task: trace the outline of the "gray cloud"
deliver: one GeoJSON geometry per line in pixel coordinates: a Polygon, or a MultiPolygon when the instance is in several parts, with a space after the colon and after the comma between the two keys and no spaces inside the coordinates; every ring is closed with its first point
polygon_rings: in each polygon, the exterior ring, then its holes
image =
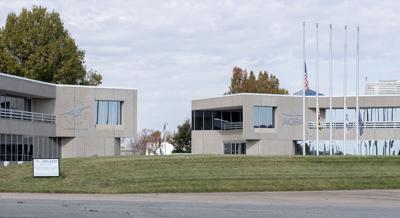
{"type": "MultiPolygon", "coordinates": [[[[60,13],[66,27],[82,49],[86,51],[87,66],[96,69],[104,75],[104,85],[134,87],[139,88],[139,128],[161,128],[165,120],[171,129],[190,116],[190,101],[196,98],[220,95],[228,89],[232,67],[236,65],[257,71],[267,70],[276,74],[280,79],[282,86],[293,92],[301,88],[302,62],[301,58],[302,22],[307,21],[307,56],[311,86],[315,84],[315,73],[314,22],[320,22],[320,52],[321,86],[322,92],[328,92],[328,23],[334,24],[334,84],[340,84],[343,77],[343,25],[349,25],[349,86],[354,82],[355,62],[355,26],[361,25],[361,72],[371,80],[388,79],[399,79],[398,62],[400,46],[398,40],[400,29],[400,21],[399,17],[400,1],[318,1],[314,0],[298,1],[239,1],[231,0],[211,1],[189,1],[185,0],[167,1],[158,0],[142,1],[68,1],[15,1],[11,4],[7,1],[0,2],[0,21],[3,26],[8,12],[19,12],[23,6],[29,8],[34,4],[45,6],[60,13]]],[[[333,93],[341,95],[342,86],[336,86],[333,93]]],[[[354,92],[354,87],[349,87],[349,92],[354,92]]]]}

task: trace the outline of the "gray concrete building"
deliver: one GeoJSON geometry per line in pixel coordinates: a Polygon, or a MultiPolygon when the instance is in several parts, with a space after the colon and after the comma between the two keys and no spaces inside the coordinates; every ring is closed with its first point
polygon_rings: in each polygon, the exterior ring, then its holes
{"type": "MultiPolygon", "coordinates": [[[[243,93],[203,99],[192,100],[192,154],[239,154],[262,155],[291,155],[302,154],[302,132],[303,126],[302,105],[302,96],[288,95],[254,94],[243,93]]],[[[331,114],[329,107],[329,97],[320,95],[319,146],[316,146],[316,115],[315,96],[306,96],[306,154],[331,155],[355,154],[362,155],[400,155],[400,95],[392,95],[390,96],[360,96],[360,115],[356,115],[354,96],[347,97],[347,116],[344,116],[343,103],[343,97],[333,97],[333,109],[331,114]],[[357,118],[361,124],[360,129],[359,144],[355,140],[357,118]],[[333,143],[330,143],[330,122],[332,122],[333,143]],[[344,132],[342,128],[346,128],[346,143],[343,139],[344,132]]]]}
{"type": "Polygon", "coordinates": [[[131,89],[70,85],[61,85],[42,82],[0,73],[0,162],[6,163],[13,162],[30,161],[35,158],[79,157],[98,156],[112,156],[120,154],[120,140],[124,137],[135,137],[137,130],[137,89],[131,89]]]}

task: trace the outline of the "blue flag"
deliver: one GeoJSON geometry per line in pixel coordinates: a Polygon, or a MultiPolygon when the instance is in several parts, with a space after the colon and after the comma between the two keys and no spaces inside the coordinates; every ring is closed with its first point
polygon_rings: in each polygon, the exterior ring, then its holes
{"type": "Polygon", "coordinates": [[[363,135],[364,128],[364,124],[363,119],[361,113],[361,111],[359,111],[359,125],[358,129],[359,127],[359,132],[360,136],[363,135]]]}

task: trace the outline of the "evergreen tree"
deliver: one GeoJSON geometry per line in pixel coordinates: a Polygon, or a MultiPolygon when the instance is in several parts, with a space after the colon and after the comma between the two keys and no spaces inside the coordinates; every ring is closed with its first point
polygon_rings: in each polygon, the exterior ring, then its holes
{"type": "Polygon", "coordinates": [[[191,129],[190,120],[188,119],[186,120],[185,120],[183,124],[177,126],[178,130],[178,132],[173,136],[173,140],[172,144],[173,144],[175,148],[174,153],[190,153],[191,151],[191,129]]]}

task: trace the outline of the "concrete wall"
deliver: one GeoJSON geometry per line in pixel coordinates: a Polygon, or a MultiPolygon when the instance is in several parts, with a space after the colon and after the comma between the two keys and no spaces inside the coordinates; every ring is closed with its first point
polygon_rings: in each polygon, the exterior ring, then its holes
{"type": "Polygon", "coordinates": [[[0,92],[32,99],[32,111],[40,113],[52,114],[56,116],[56,123],[52,124],[11,119],[4,119],[0,118],[0,133],[52,137],[62,138],[62,157],[90,156],[104,156],[119,155],[120,143],[120,137],[135,137],[137,130],[137,90],[133,89],[109,88],[101,87],[58,85],[12,76],[0,73],[0,92]],[[96,119],[97,111],[96,100],[110,100],[123,102],[122,107],[122,125],[96,125],[96,119]]]}
{"type": "Polygon", "coordinates": [[[33,98],[31,99],[32,105],[32,112],[42,113],[51,114],[55,114],[55,105],[56,101],[55,99],[39,98],[33,98]]]}
{"type": "Polygon", "coordinates": [[[52,84],[37,81],[23,78],[5,74],[0,73],[0,92],[4,92],[10,94],[18,94],[16,95],[22,94],[27,97],[44,98],[55,98],[56,94],[55,90],[56,86],[52,84]]]}
{"type": "Polygon", "coordinates": [[[29,136],[55,136],[55,131],[54,124],[42,123],[26,121],[19,120],[3,119],[0,118],[0,132],[6,134],[31,135],[29,136]]]}
{"type": "Polygon", "coordinates": [[[76,86],[62,86],[57,88],[57,99],[55,107],[57,129],[56,134],[62,137],[85,136],[99,136],[97,135],[112,137],[134,137],[136,133],[137,123],[137,91],[129,89],[119,89],[103,88],[76,86]],[[100,125],[96,126],[96,115],[97,113],[96,100],[109,100],[122,101],[122,125],[110,126],[102,126],[100,125]]]}
{"type": "Polygon", "coordinates": [[[120,156],[120,138],[104,137],[74,137],[72,138],[62,138],[62,158],[75,157],[80,157],[101,156],[120,156]]]}
{"type": "Polygon", "coordinates": [[[243,141],[243,137],[240,130],[222,131],[216,131],[209,130],[205,131],[192,131],[192,153],[197,154],[224,154],[224,141],[243,141]]]}
{"type": "Polygon", "coordinates": [[[294,154],[294,149],[293,140],[300,140],[302,137],[301,125],[289,125],[287,120],[293,117],[298,118],[297,115],[302,113],[301,107],[297,106],[302,102],[301,98],[290,96],[277,95],[240,94],[207,99],[195,100],[192,103],[192,110],[203,110],[219,108],[243,107],[243,129],[232,137],[230,133],[233,130],[219,131],[192,131],[192,153],[207,153],[211,150],[213,154],[223,154],[223,142],[235,141],[239,139],[246,141],[247,145],[247,154],[278,155],[290,155],[294,154]],[[267,129],[253,128],[253,110],[254,106],[271,106],[275,108],[275,128],[267,129]],[[202,149],[195,147],[202,146],[202,149]],[[222,139],[222,135],[226,136],[222,139]]]}
{"type": "MultiPolygon", "coordinates": [[[[192,153],[223,153],[223,141],[234,141],[240,138],[247,142],[247,154],[278,155],[294,155],[294,141],[302,140],[302,96],[277,95],[261,94],[248,94],[244,93],[240,94],[195,100],[192,101],[192,110],[212,110],[224,108],[243,107],[243,130],[237,135],[230,137],[228,133],[232,130],[222,131],[192,131],[192,153]],[[265,129],[253,128],[253,110],[254,106],[271,106],[275,108],[275,128],[265,129]]],[[[400,107],[400,96],[360,96],[360,107],[400,107]]],[[[400,128],[377,128],[375,129],[364,129],[364,133],[359,140],[400,139],[400,128]]],[[[306,97],[306,123],[311,122],[315,122],[315,97],[306,97]]],[[[343,97],[333,97],[333,108],[343,108],[343,97]]],[[[329,108],[329,97],[323,95],[320,99],[320,109],[329,108]]],[[[333,132],[333,140],[341,140],[343,137],[343,129],[335,129],[333,132]]],[[[306,136],[307,140],[315,140],[316,129],[306,129],[306,136]]],[[[320,140],[329,140],[329,129],[324,129],[320,131],[320,140]]],[[[355,108],[355,96],[347,97],[347,108],[355,108]]],[[[355,134],[356,130],[353,128],[348,131],[347,136],[348,139],[355,139],[355,134]]],[[[321,123],[325,118],[325,114],[321,113],[321,123]]]]}
{"type": "Polygon", "coordinates": [[[57,98],[55,110],[56,114],[56,136],[62,137],[75,138],[71,140],[66,140],[63,146],[63,157],[82,156],[106,156],[119,155],[119,151],[117,152],[115,147],[120,137],[135,137],[137,130],[137,91],[129,89],[120,89],[74,86],[59,86],[57,90],[57,98]],[[122,102],[122,125],[96,125],[96,119],[97,109],[96,100],[110,100],[122,102]]]}

